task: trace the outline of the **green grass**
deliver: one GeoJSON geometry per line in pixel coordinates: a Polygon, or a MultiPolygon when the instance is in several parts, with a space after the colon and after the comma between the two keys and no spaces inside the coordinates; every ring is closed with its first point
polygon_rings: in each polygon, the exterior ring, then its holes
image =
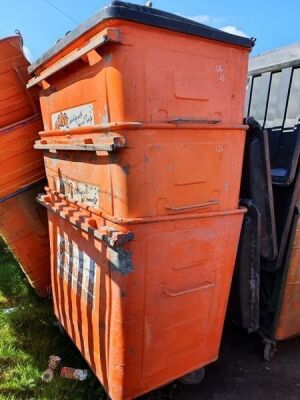
{"type": "Polygon", "coordinates": [[[39,300],[29,286],[23,273],[0,237],[0,400],[96,400],[100,400],[105,398],[103,391],[98,381],[90,371],[88,379],[83,382],[73,381],[60,378],[57,371],[53,381],[45,384],[41,379],[42,372],[47,368],[48,357],[53,354],[59,355],[62,359],[62,365],[78,368],[87,368],[85,361],[67,336],[61,335],[58,329],[53,324],[55,318],[52,312],[52,305],[50,300],[39,300]]]}

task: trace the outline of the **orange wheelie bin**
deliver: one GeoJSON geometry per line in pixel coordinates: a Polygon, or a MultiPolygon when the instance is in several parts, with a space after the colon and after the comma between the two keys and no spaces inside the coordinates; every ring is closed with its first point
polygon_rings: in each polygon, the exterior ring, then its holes
{"type": "Polygon", "coordinates": [[[31,284],[39,296],[43,297],[49,295],[50,285],[50,258],[47,221],[47,215],[42,207],[36,203],[35,199],[37,194],[44,185],[45,175],[42,154],[33,149],[34,142],[43,126],[38,103],[37,91],[29,92],[26,88],[26,83],[28,79],[27,68],[29,64],[23,53],[21,35],[0,39],[0,192],[0,233],[19,262],[31,284]]]}
{"type": "Polygon", "coordinates": [[[43,151],[48,184],[46,193],[39,196],[38,201],[47,208],[52,259],[52,286],[55,314],[92,368],[112,400],[129,400],[180,377],[190,374],[217,359],[236,252],[244,211],[238,207],[239,190],[246,128],[243,124],[243,107],[248,55],[253,44],[251,40],[231,35],[177,16],[147,7],[115,1],[62,39],[28,69],[34,75],[27,87],[40,86],[40,100],[45,129],[34,146],[43,151]]]}

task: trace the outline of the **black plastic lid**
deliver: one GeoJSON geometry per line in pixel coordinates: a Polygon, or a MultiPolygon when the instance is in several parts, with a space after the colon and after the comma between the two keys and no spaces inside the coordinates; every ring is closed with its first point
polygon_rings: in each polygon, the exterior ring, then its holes
{"type": "Polygon", "coordinates": [[[148,7],[120,1],[113,1],[110,5],[104,8],[73,30],[60,40],[51,48],[47,51],[28,68],[30,74],[53,56],[86,32],[103,21],[110,19],[122,19],[161,28],[214,40],[249,48],[253,47],[255,40],[231,34],[174,14],[148,7]]]}

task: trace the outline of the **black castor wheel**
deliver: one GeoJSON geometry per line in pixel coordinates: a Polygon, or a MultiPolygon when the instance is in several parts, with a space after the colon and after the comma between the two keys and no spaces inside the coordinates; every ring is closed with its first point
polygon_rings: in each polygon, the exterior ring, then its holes
{"type": "Polygon", "coordinates": [[[276,349],[275,343],[270,342],[266,342],[265,344],[264,351],[264,360],[269,362],[273,359],[275,355],[276,349]]]}
{"type": "Polygon", "coordinates": [[[65,330],[63,326],[57,318],[54,322],[53,320],[53,326],[55,326],[59,331],[62,336],[66,336],[67,335],[65,330]]]}
{"type": "Polygon", "coordinates": [[[183,376],[179,380],[180,383],[186,385],[197,385],[202,382],[205,376],[205,368],[203,367],[183,376]]]}

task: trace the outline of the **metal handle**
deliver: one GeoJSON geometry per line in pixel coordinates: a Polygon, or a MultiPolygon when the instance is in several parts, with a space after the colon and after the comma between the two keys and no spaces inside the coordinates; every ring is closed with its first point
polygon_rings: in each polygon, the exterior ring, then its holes
{"type": "Polygon", "coordinates": [[[173,291],[166,288],[164,289],[164,293],[171,297],[176,297],[192,293],[215,286],[216,285],[212,282],[206,282],[197,287],[181,291],[173,291]]]}
{"type": "Polygon", "coordinates": [[[204,124],[220,124],[222,121],[218,119],[196,118],[197,119],[187,118],[177,118],[172,120],[166,121],[169,123],[176,123],[174,124],[183,123],[187,123],[204,124]]]}
{"type": "Polygon", "coordinates": [[[31,79],[27,84],[27,88],[30,88],[41,82],[60,70],[86,55],[88,53],[108,43],[121,43],[120,38],[120,30],[112,28],[108,28],[103,35],[99,36],[89,42],[89,43],[73,52],[44,71],[38,76],[31,79]]]}
{"type": "Polygon", "coordinates": [[[204,207],[202,208],[208,207],[219,204],[220,203],[219,200],[209,200],[208,202],[191,205],[186,206],[176,207],[166,206],[166,210],[167,209],[171,211],[184,211],[192,209],[199,208],[204,207]]]}

